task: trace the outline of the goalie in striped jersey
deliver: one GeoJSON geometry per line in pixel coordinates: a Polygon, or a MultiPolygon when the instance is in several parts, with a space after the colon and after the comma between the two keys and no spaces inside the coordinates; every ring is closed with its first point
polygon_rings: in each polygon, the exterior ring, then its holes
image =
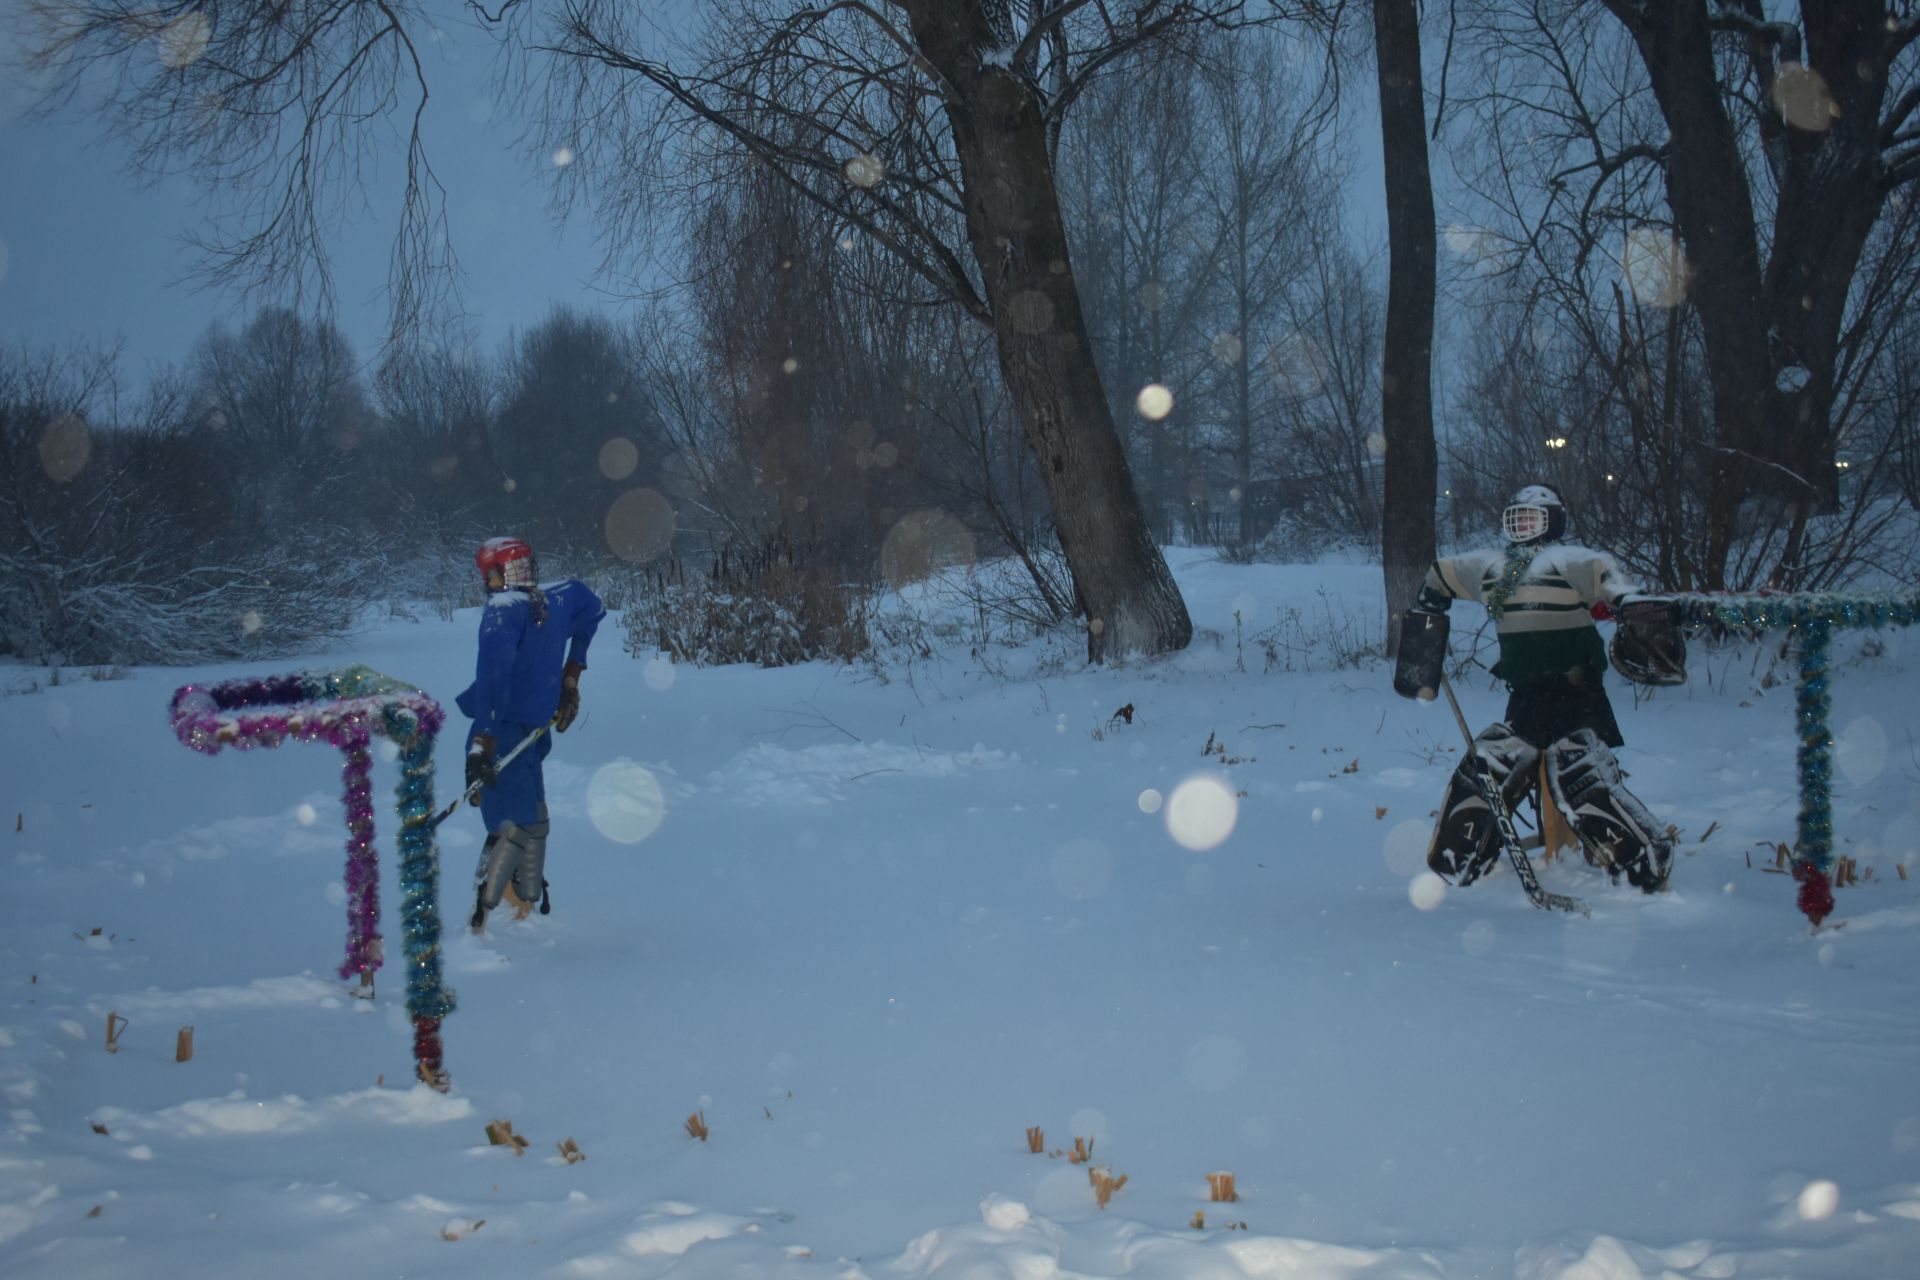
{"type": "MultiPolygon", "coordinates": [[[[1507,547],[1435,561],[1403,626],[1395,689],[1407,697],[1433,698],[1439,684],[1446,646],[1446,613],[1455,599],[1484,603],[1494,620],[1501,655],[1491,671],[1511,690],[1505,721],[1490,726],[1475,740],[1510,808],[1531,791],[1543,755],[1553,798],[1578,833],[1588,860],[1651,894],[1665,887],[1673,847],[1644,805],[1627,790],[1612,750],[1624,741],[1601,679],[1610,661],[1622,674],[1641,683],[1674,684],[1684,681],[1684,649],[1668,600],[1642,595],[1608,554],[1566,543],[1567,517],[1559,494],[1545,485],[1529,485],[1516,492],[1502,514],[1507,547]],[[1622,622],[1610,652],[1594,624],[1597,605],[1622,622]]],[[[1427,859],[1431,869],[1453,883],[1468,885],[1490,868],[1500,853],[1497,825],[1469,774],[1457,770],[1451,779],[1427,859]]]]}

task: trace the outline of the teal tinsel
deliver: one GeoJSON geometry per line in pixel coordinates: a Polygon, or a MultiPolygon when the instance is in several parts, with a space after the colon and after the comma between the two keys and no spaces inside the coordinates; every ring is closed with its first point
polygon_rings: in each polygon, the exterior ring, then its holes
{"type": "Polygon", "coordinates": [[[442,984],[441,927],[438,906],[438,849],[428,820],[433,808],[433,733],[417,733],[401,754],[402,778],[397,790],[401,821],[398,843],[402,928],[408,968],[408,1010],[413,1017],[438,1020],[448,1015],[455,1006],[454,993],[442,984]]]}
{"type": "Polygon", "coordinates": [[[1796,704],[1800,743],[1797,756],[1801,801],[1796,861],[1817,866],[1823,873],[1830,870],[1832,858],[1832,738],[1829,725],[1831,702],[1829,666],[1832,625],[1823,618],[1799,624],[1800,641],[1799,662],[1800,676],[1796,704]]]}
{"type": "Polygon", "coordinates": [[[1840,628],[1882,628],[1890,626],[1910,626],[1920,621],[1920,590],[1880,595],[1842,595],[1833,592],[1771,595],[1682,595],[1673,597],[1683,623],[1694,625],[1715,625],[1731,629],[1789,629],[1817,622],[1840,628]]]}

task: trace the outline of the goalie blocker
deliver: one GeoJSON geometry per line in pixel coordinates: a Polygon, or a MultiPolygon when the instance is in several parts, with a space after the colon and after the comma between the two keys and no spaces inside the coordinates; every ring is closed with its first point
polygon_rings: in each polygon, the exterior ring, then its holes
{"type": "Polygon", "coordinates": [[[1403,615],[1393,683],[1394,692],[1401,696],[1431,702],[1437,695],[1448,647],[1450,623],[1447,615],[1418,609],[1409,609],[1403,615]]]}

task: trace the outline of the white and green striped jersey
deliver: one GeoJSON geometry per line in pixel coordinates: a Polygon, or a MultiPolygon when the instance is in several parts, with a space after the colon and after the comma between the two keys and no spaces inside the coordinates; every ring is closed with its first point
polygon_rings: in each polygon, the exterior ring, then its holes
{"type": "Polygon", "coordinates": [[[1608,663],[1590,609],[1597,602],[1613,606],[1638,589],[1609,554],[1591,549],[1562,543],[1536,548],[1529,557],[1525,549],[1476,551],[1434,561],[1416,600],[1417,608],[1444,613],[1455,598],[1483,603],[1494,613],[1501,655],[1492,672],[1515,687],[1546,680],[1599,681],[1608,663]]]}

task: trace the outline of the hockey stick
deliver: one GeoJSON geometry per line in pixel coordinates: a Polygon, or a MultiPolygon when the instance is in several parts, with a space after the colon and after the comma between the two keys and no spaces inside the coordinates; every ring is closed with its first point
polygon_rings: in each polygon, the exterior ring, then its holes
{"type": "Polygon", "coordinates": [[[1465,739],[1468,758],[1472,763],[1471,775],[1478,790],[1494,816],[1501,842],[1530,902],[1540,909],[1556,909],[1590,917],[1590,908],[1577,897],[1544,891],[1513,824],[1512,815],[1492,777],[1485,758],[1478,752],[1468,724],[1449,680],[1442,671],[1440,682],[1465,739]]]}
{"type": "MultiPolygon", "coordinates": [[[[436,829],[463,803],[476,804],[483,785],[477,782],[467,788],[430,820],[429,829],[436,829]]],[[[552,727],[554,720],[550,719],[547,723],[535,728],[505,756],[496,760],[495,773],[502,771],[552,727]]]]}

